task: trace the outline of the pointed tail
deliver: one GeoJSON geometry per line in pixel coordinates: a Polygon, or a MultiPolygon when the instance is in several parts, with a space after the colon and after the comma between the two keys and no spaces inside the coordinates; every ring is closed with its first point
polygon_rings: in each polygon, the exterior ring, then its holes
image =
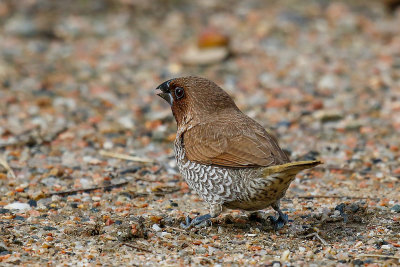
{"type": "Polygon", "coordinates": [[[311,161],[302,161],[292,162],[284,164],[267,167],[264,170],[264,175],[267,176],[278,173],[293,174],[295,174],[294,175],[303,170],[311,168],[323,163],[322,161],[318,160],[313,160],[311,161]]]}

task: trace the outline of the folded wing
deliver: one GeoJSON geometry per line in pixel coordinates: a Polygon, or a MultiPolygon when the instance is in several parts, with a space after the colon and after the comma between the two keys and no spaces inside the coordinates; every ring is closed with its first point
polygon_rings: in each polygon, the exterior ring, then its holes
{"type": "Polygon", "coordinates": [[[198,162],[204,164],[238,168],[245,167],[253,167],[270,166],[290,162],[287,156],[278,145],[276,139],[269,134],[256,122],[249,118],[243,119],[243,117],[236,121],[232,122],[233,117],[223,119],[223,117],[217,121],[208,122],[197,125],[184,133],[183,138],[183,143],[185,148],[186,156],[189,160],[198,162]]]}

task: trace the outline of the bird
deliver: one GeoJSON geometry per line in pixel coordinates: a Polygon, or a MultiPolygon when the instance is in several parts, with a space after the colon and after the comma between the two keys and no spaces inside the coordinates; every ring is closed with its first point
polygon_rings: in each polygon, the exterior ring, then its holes
{"type": "Polygon", "coordinates": [[[285,194],[290,184],[295,178],[296,174],[303,170],[311,168],[323,162],[319,160],[301,161],[291,162],[288,156],[279,146],[276,138],[268,132],[257,122],[241,112],[231,97],[223,89],[213,82],[205,78],[193,76],[189,76],[170,79],[157,86],[157,95],[164,99],[170,106],[177,125],[177,131],[174,143],[174,151],[178,169],[191,190],[196,192],[209,206],[209,214],[200,215],[192,219],[187,215],[183,228],[199,227],[210,224],[210,220],[218,216],[226,209],[237,209],[247,211],[257,211],[265,209],[270,206],[278,213],[278,217],[268,216],[276,230],[281,229],[288,221],[288,217],[280,208],[280,200],[285,194]]]}

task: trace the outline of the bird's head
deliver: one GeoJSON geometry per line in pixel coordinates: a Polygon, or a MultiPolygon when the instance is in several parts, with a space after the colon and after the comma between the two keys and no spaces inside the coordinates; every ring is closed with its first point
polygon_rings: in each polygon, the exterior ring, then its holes
{"type": "Polygon", "coordinates": [[[190,76],[188,77],[184,77],[172,79],[165,82],[158,86],[157,89],[162,91],[158,95],[168,102],[179,127],[185,120],[193,120],[201,121],[206,119],[214,113],[230,109],[238,110],[238,109],[231,97],[226,92],[213,82],[203,78],[190,76]]]}

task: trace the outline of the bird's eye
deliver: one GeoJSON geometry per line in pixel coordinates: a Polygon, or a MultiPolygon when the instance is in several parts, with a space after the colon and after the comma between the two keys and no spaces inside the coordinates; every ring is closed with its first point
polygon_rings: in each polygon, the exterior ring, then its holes
{"type": "Polygon", "coordinates": [[[180,87],[177,87],[175,90],[175,95],[178,101],[180,99],[184,96],[184,89],[180,87]]]}

